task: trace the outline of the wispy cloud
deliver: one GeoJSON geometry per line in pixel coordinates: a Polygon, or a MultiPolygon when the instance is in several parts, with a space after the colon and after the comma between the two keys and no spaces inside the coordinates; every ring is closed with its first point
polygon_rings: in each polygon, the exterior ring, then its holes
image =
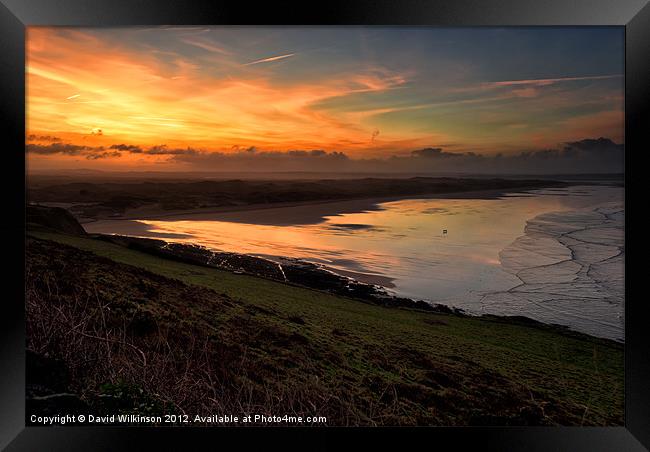
{"type": "Polygon", "coordinates": [[[243,64],[245,66],[274,61],[285,59],[296,55],[295,53],[291,53],[289,54],[275,56],[257,60],[243,64]]]}
{"type": "MultiPolygon", "coordinates": [[[[500,60],[483,62],[455,52],[453,61],[439,60],[433,50],[408,44],[423,37],[400,32],[408,48],[395,44],[395,32],[378,32],[369,54],[353,45],[354,31],[344,40],[338,32],[308,32],[274,33],[217,29],[198,35],[206,29],[136,30],[123,31],[66,29],[34,27],[28,32],[27,134],[43,137],[50,136],[78,146],[104,146],[102,164],[112,164],[107,152],[118,151],[122,157],[113,161],[126,167],[188,154],[187,147],[229,153],[233,145],[263,149],[320,149],[345,152],[352,157],[383,157],[446,142],[460,143],[452,152],[464,151],[513,153],[521,149],[539,149],[586,136],[606,135],[619,143],[623,138],[622,74],[622,69],[615,65],[569,64],[551,61],[537,72],[515,75],[510,66],[493,68],[500,60]],[[125,142],[142,150],[110,147],[125,142]],[[151,148],[164,139],[169,149],[151,148]],[[332,41],[332,48],[320,53],[323,44],[332,41]]],[[[50,147],[33,151],[31,159],[42,159],[45,165],[72,164],[91,152],[50,147]]],[[[35,140],[35,144],[48,145],[54,140],[35,140]]]]}
{"type": "Polygon", "coordinates": [[[212,42],[208,42],[208,41],[189,38],[181,39],[186,44],[194,46],[210,52],[218,53],[224,55],[231,55],[231,53],[222,47],[217,45],[212,42]]]}
{"type": "Polygon", "coordinates": [[[521,85],[544,86],[562,82],[592,80],[598,80],[618,78],[622,78],[623,74],[617,74],[613,75],[592,76],[572,77],[566,77],[542,79],[516,80],[489,82],[483,83],[483,86],[495,87],[498,86],[514,86],[521,85]]]}

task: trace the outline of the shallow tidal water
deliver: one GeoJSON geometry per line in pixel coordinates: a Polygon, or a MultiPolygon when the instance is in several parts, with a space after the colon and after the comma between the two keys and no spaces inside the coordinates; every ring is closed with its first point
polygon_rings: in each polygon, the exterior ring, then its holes
{"type": "Polygon", "coordinates": [[[285,221],[305,206],[261,210],[257,222],[255,212],[187,215],[159,220],[105,220],[83,225],[89,233],[115,233],[204,245],[209,248],[268,257],[293,257],[320,264],[334,271],[364,281],[381,284],[397,295],[455,306],[475,314],[521,315],[545,322],[559,324],[594,335],[623,341],[623,291],[624,231],[623,188],[604,186],[576,186],[568,188],[551,189],[509,194],[497,199],[410,199],[380,203],[368,210],[327,216],[312,222],[285,221]]]}

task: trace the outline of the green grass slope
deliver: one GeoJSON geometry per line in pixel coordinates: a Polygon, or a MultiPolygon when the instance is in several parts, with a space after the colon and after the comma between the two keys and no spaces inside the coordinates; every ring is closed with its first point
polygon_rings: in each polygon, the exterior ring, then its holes
{"type": "Polygon", "coordinates": [[[105,393],[116,386],[136,389],[135,403],[121,408],[131,412],[171,408],[193,415],[220,412],[239,415],[248,413],[326,415],[329,425],[434,425],[503,424],[621,425],[623,421],[623,348],[621,344],[557,330],[492,320],[382,307],[267,280],[162,259],[102,241],[47,232],[29,232],[27,252],[27,284],[28,349],[63,361],[69,374],[70,389],[99,411],[113,395],[105,393]]]}

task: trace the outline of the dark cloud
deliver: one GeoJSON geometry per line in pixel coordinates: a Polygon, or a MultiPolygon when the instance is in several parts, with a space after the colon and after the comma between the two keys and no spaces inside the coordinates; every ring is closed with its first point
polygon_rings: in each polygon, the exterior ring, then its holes
{"type": "Polygon", "coordinates": [[[113,149],[121,151],[126,151],[132,153],[141,153],[144,151],[141,147],[133,145],[119,144],[115,144],[117,145],[111,145],[108,149],[113,149]]]}
{"type": "Polygon", "coordinates": [[[59,137],[47,135],[39,135],[31,134],[27,136],[27,141],[37,141],[54,142],[58,142],[62,140],[59,137]]]}
{"type": "Polygon", "coordinates": [[[27,151],[36,154],[49,155],[58,154],[83,156],[90,160],[118,158],[124,153],[158,156],[167,156],[167,162],[183,164],[187,169],[211,171],[287,172],[291,171],[342,172],[377,172],[400,173],[441,174],[449,173],[504,174],[621,173],[624,169],[624,145],[615,143],[610,138],[592,138],[560,144],[558,148],[526,151],[515,154],[484,155],[471,152],[449,152],[440,147],[433,147],[415,150],[406,155],[385,158],[351,159],[344,152],[315,150],[261,151],[253,147],[246,148],[234,147],[232,153],[204,151],[188,148],[170,148],[166,145],[160,145],[145,149],[135,145],[113,144],[106,150],[102,147],[92,147],[53,142],[49,145],[27,144],[27,151]]]}
{"type": "Polygon", "coordinates": [[[445,152],[441,148],[424,148],[426,149],[415,150],[411,152],[412,157],[435,158],[441,158],[460,157],[464,154],[445,152]]]}
{"type": "Polygon", "coordinates": [[[251,146],[246,148],[241,147],[238,145],[234,145],[231,147],[231,151],[236,152],[246,152],[253,153],[257,152],[257,148],[255,146],[251,146]]]}
{"type": "Polygon", "coordinates": [[[252,147],[235,152],[228,153],[216,152],[201,152],[193,154],[183,154],[174,156],[173,160],[184,163],[192,167],[220,171],[251,171],[255,172],[274,171],[338,171],[344,169],[351,160],[342,152],[329,152],[321,150],[260,151],[252,147]]]}
{"type": "Polygon", "coordinates": [[[168,148],[167,145],[161,145],[157,146],[154,146],[144,152],[145,154],[154,155],[194,155],[199,154],[197,150],[190,148],[182,149],[178,148],[172,149],[168,148]]]}
{"type": "Polygon", "coordinates": [[[117,158],[121,157],[121,153],[117,151],[111,151],[113,152],[106,151],[105,152],[95,153],[93,153],[86,155],[86,158],[90,160],[104,159],[111,158],[117,158]]]}
{"type": "MultiPolygon", "coordinates": [[[[484,155],[471,152],[448,152],[439,147],[414,150],[407,156],[394,156],[388,159],[391,165],[387,170],[398,172],[443,173],[527,174],[596,173],[620,173],[624,171],[624,145],[615,143],[610,138],[596,138],[564,143],[557,148],[527,151],[506,155],[501,153],[493,155],[484,155]]],[[[374,171],[381,171],[382,163],[375,160],[373,165],[371,161],[367,161],[368,166],[372,166],[374,171]]]]}
{"type": "Polygon", "coordinates": [[[502,157],[516,168],[522,165],[529,169],[536,169],[540,171],[555,171],[585,173],[624,172],[624,145],[615,143],[610,139],[601,137],[597,139],[585,139],[578,141],[565,143],[561,149],[551,149],[525,152],[513,157],[502,157]]]}
{"type": "Polygon", "coordinates": [[[616,144],[610,139],[601,137],[597,139],[584,139],[580,141],[572,142],[567,142],[564,150],[567,152],[574,152],[572,151],[600,154],[617,154],[623,152],[624,148],[623,144],[616,144]]]}
{"type": "Polygon", "coordinates": [[[172,149],[167,147],[167,145],[157,145],[145,150],[141,147],[136,145],[120,144],[114,144],[109,147],[109,149],[137,154],[162,155],[179,155],[186,154],[193,155],[199,152],[198,151],[190,148],[182,149],[172,149]]]}
{"type": "Polygon", "coordinates": [[[293,157],[325,157],[344,158],[348,158],[345,154],[341,152],[336,152],[328,153],[323,150],[313,150],[309,151],[301,150],[292,150],[285,152],[266,152],[259,154],[269,157],[278,157],[282,158],[284,154],[293,157]]]}
{"type": "Polygon", "coordinates": [[[57,142],[49,145],[32,144],[32,143],[26,145],[27,152],[44,155],[60,154],[69,155],[78,155],[84,152],[93,150],[94,148],[89,147],[57,142]]]}
{"type": "Polygon", "coordinates": [[[119,144],[115,144],[108,147],[112,152],[107,152],[104,147],[94,147],[64,143],[53,143],[49,145],[33,144],[29,143],[26,147],[27,152],[36,154],[47,155],[57,154],[70,155],[84,155],[88,159],[92,160],[106,158],[113,158],[120,157],[122,152],[126,152],[134,154],[163,155],[175,156],[180,155],[196,155],[198,151],[190,148],[182,149],[175,149],[169,148],[165,145],[154,146],[148,149],[143,149],[137,145],[119,144]]]}

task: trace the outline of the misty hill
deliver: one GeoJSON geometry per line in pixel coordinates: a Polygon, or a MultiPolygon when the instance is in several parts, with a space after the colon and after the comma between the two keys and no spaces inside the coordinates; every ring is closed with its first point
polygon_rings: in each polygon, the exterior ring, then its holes
{"type": "Polygon", "coordinates": [[[407,179],[373,178],[353,179],[293,180],[265,180],[179,181],[115,182],[96,183],[87,181],[54,184],[36,180],[31,182],[28,188],[28,201],[38,203],[61,203],[79,217],[100,218],[124,213],[129,210],[148,206],[164,211],[225,208],[241,206],[332,201],[365,198],[414,196],[492,190],[491,196],[496,196],[501,192],[539,188],[566,186],[567,182],[536,179],[452,178],[415,177],[407,179]]]}
{"type": "Polygon", "coordinates": [[[49,229],[60,232],[76,235],[85,235],[85,230],[69,212],[65,209],[57,207],[38,206],[34,205],[28,205],[26,209],[26,219],[27,227],[32,229],[36,227],[41,228],[49,229]]]}

